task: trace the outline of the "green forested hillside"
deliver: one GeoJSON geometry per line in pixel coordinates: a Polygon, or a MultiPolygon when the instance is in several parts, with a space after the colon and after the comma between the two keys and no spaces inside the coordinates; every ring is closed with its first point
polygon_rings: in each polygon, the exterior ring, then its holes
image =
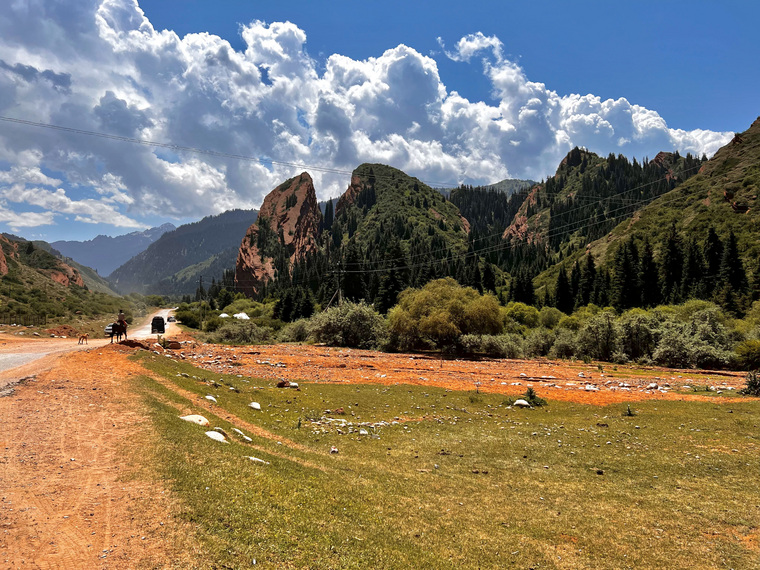
{"type": "MultiPolygon", "coordinates": [[[[598,274],[608,274],[597,282],[608,280],[610,285],[606,301],[616,307],[651,306],[661,302],[674,303],[696,298],[713,300],[735,313],[742,313],[757,296],[760,288],[760,267],[758,263],[760,252],[760,217],[757,211],[757,196],[760,189],[760,119],[700,167],[699,173],[652,202],[589,246],[587,254],[578,267],[599,266],[598,274]]],[[[559,275],[556,268],[539,278],[537,284],[551,289],[559,275]]],[[[571,262],[582,256],[576,255],[565,261],[564,268],[566,272],[571,262]]],[[[570,281],[573,273],[580,275],[581,271],[573,265],[570,281]]]]}

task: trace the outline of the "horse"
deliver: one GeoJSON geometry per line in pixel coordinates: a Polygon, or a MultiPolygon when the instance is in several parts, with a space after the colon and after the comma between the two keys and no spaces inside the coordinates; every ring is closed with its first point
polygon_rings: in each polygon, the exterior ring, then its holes
{"type": "Polygon", "coordinates": [[[127,338],[127,328],[126,324],[118,323],[120,322],[116,322],[111,324],[111,334],[110,332],[111,343],[113,343],[113,338],[115,334],[117,338],[117,342],[121,342],[123,334],[125,341],[127,338]]]}

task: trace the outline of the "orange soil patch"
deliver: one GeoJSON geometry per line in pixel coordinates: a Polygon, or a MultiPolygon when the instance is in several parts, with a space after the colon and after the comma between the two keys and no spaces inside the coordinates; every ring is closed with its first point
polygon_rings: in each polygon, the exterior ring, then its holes
{"type": "Polygon", "coordinates": [[[130,388],[129,377],[146,372],[124,357],[132,351],[123,347],[111,346],[75,352],[58,358],[49,369],[17,386],[11,396],[0,398],[0,415],[3,419],[0,445],[0,568],[30,567],[79,568],[191,567],[200,557],[182,536],[191,536],[184,525],[173,519],[169,494],[159,483],[139,474],[141,458],[152,446],[149,422],[130,388]]]}
{"type": "Polygon", "coordinates": [[[167,356],[216,372],[274,379],[300,380],[327,383],[345,383],[410,384],[432,386],[455,390],[475,390],[512,395],[522,394],[531,385],[541,396],[553,399],[599,405],[652,399],[707,400],[714,402],[726,402],[734,399],[710,397],[683,390],[683,386],[710,385],[727,393],[744,385],[743,373],[685,370],[653,369],[642,370],[624,366],[602,373],[596,365],[560,361],[488,359],[482,360],[441,360],[435,356],[408,354],[391,354],[362,350],[296,345],[265,345],[234,347],[187,342],[182,349],[165,352],[167,356]],[[652,383],[657,383],[658,389],[646,389],[652,383]]]}

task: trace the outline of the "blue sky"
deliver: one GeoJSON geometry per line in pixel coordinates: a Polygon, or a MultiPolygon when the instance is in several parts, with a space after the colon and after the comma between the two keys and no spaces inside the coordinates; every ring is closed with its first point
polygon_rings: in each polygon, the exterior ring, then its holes
{"type": "Polygon", "coordinates": [[[178,224],[236,207],[257,207],[274,186],[306,169],[312,173],[319,199],[339,195],[348,185],[350,171],[362,162],[386,162],[435,185],[491,183],[507,177],[539,179],[551,174],[564,154],[576,144],[602,154],[613,152],[641,158],[666,150],[711,154],[760,115],[760,46],[753,28],[760,19],[760,4],[753,2],[397,2],[293,2],[157,0],[21,0],[0,12],[0,117],[28,123],[0,121],[0,228],[33,239],[88,239],[102,233],[114,236],[169,221],[178,224]],[[50,125],[216,152],[221,156],[163,149],[41,126],[50,125]],[[274,160],[270,163],[235,159],[232,155],[274,160]]]}

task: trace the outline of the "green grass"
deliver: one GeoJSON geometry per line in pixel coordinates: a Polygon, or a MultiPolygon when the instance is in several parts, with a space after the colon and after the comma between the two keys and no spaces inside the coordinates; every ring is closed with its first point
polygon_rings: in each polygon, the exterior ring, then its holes
{"type": "Polygon", "coordinates": [[[635,417],[624,417],[625,404],[601,408],[550,401],[548,406],[532,410],[508,409],[503,396],[414,386],[336,385],[301,383],[301,391],[275,388],[270,381],[214,374],[142,352],[143,364],[194,396],[188,400],[147,377],[140,380],[140,389],[159,435],[158,468],[180,503],[181,517],[197,525],[199,540],[215,568],[259,567],[304,568],[757,568],[760,501],[757,480],[760,469],[760,402],[750,399],[739,403],[635,402],[635,417]],[[329,415],[355,422],[399,421],[377,429],[378,439],[311,422],[341,406],[346,415],[329,415]],[[179,420],[177,407],[201,413],[232,436],[230,446],[204,437],[205,429],[179,420]],[[215,417],[197,406],[208,393],[218,398],[215,417]],[[255,436],[241,424],[245,421],[271,432],[273,439],[255,436]],[[254,439],[251,445],[234,436],[230,428],[239,427],[254,439]],[[257,465],[244,456],[257,456],[271,464],[257,465]],[[262,404],[259,412],[246,407],[252,400],[262,404]],[[334,444],[340,453],[328,454],[334,444]]]}

